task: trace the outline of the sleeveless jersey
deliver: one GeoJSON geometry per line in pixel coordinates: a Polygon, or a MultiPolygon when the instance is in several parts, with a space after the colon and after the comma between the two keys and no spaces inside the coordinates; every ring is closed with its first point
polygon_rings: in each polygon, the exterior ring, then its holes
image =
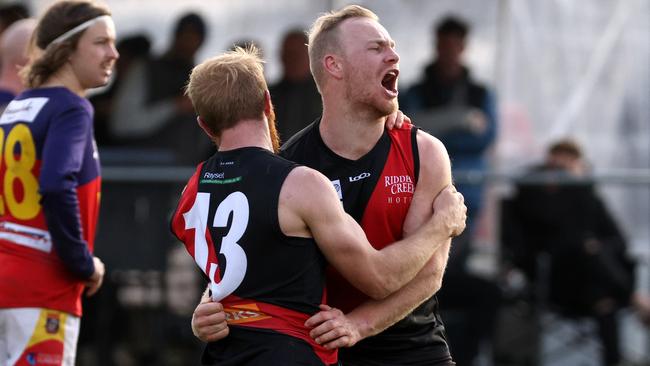
{"type": "Polygon", "coordinates": [[[78,316],[82,315],[80,296],[84,288],[83,281],[68,271],[54,249],[51,235],[41,205],[41,188],[45,186],[62,191],[69,191],[78,203],[79,224],[83,238],[92,252],[99,209],[100,175],[98,156],[93,136],[92,119],[93,110],[89,102],[64,88],[41,88],[25,91],[9,104],[0,118],[0,233],[0,308],[40,307],[63,311],[78,316]],[[57,136],[71,135],[71,129],[79,129],[73,134],[79,137],[74,146],[61,149],[57,144],[57,136]],[[41,165],[44,159],[70,169],[62,172],[41,165]]]}
{"type": "MultiPolygon", "coordinates": [[[[336,362],[336,352],[327,350],[315,343],[309,336],[303,322],[319,310],[318,305],[324,301],[325,261],[313,238],[288,237],[282,233],[278,219],[279,194],[286,177],[296,165],[262,148],[248,147],[229,151],[220,151],[198,167],[185,188],[172,221],[172,232],[181,240],[211,283],[212,298],[223,303],[231,330],[236,332],[238,327],[260,331],[260,337],[269,332],[279,333],[301,339],[310,344],[317,355],[327,364],[336,362]]],[[[215,342],[208,347],[221,347],[220,342],[215,342]]]]}
{"type": "MultiPolygon", "coordinates": [[[[403,237],[403,226],[412,198],[419,171],[419,156],[416,139],[417,129],[409,125],[402,128],[385,131],[373,149],[358,160],[349,160],[338,155],[326,146],[319,133],[320,121],[316,121],[298,133],[283,146],[281,156],[320,171],[332,181],[347,212],[359,222],[374,248],[380,249],[403,237]]],[[[432,364],[432,360],[443,362],[450,360],[448,345],[445,340],[444,327],[438,314],[437,301],[434,295],[402,320],[378,335],[362,340],[353,347],[340,350],[340,358],[343,363],[370,365],[432,364]]],[[[348,312],[368,298],[355,288],[332,268],[328,268],[327,284],[329,304],[348,312]]]]}

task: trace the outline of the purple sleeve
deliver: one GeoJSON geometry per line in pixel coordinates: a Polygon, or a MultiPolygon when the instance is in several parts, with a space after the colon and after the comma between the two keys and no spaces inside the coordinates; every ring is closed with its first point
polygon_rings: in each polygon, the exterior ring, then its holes
{"type": "Polygon", "coordinates": [[[55,116],[49,126],[42,152],[42,162],[39,180],[42,207],[55,250],[67,268],[77,276],[86,279],[94,273],[94,267],[93,258],[82,235],[79,205],[76,189],[78,184],[77,177],[82,165],[86,144],[90,143],[91,115],[81,108],[67,110],[55,116]]]}

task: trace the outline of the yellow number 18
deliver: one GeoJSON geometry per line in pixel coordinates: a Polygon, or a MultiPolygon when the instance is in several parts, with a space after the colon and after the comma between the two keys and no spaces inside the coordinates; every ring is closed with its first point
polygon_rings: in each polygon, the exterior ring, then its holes
{"type": "Polygon", "coordinates": [[[0,128],[0,167],[6,163],[5,171],[2,181],[4,196],[0,195],[0,214],[5,215],[5,204],[12,216],[18,219],[25,220],[33,219],[39,213],[40,207],[40,195],[38,192],[38,182],[32,171],[36,161],[36,151],[32,134],[28,127],[23,124],[17,124],[9,131],[5,141],[5,132],[0,128]],[[22,197],[17,197],[14,190],[16,180],[22,187],[22,197]],[[20,145],[20,154],[15,154],[16,145],[20,145]]]}

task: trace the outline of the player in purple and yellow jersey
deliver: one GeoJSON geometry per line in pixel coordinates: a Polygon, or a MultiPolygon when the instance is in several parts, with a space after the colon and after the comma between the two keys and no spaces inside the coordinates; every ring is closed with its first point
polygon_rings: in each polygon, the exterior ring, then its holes
{"type": "Polygon", "coordinates": [[[0,365],[74,365],[81,313],[81,295],[86,287],[88,296],[94,294],[102,284],[104,265],[92,252],[100,198],[100,176],[98,155],[93,135],[93,109],[85,96],[86,90],[106,84],[118,55],[114,45],[115,31],[109,9],[89,1],[61,1],[51,6],[45,13],[34,31],[31,59],[22,73],[27,90],[11,101],[0,118],[0,264],[0,365]]]}

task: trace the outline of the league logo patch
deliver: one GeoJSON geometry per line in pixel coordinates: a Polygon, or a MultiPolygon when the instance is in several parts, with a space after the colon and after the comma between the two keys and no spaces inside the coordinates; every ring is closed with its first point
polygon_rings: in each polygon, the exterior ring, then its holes
{"type": "Polygon", "coordinates": [[[58,332],[60,323],[59,316],[58,314],[48,314],[47,317],[45,325],[46,332],[50,334],[55,334],[58,332]]]}
{"type": "Polygon", "coordinates": [[[29,365],[36,365],[36,358],[35,353],[28,353],[26,356],[26,360],[29,365]]]}
{"type": "Polygon", "coordinates": [[[338,195],[340,200],[343,200],[342,194],[342,190],[341,183],[339,179],[331,181],[338,195]]]}

